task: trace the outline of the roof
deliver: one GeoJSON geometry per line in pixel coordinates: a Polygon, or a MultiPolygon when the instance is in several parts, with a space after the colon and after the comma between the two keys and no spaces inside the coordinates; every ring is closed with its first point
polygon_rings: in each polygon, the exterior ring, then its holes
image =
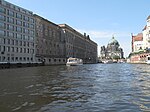
{"type": "Polygon", "coordinates": [[[114,35],[111,40],[110,40],[108,44],[118,44],[119,46],[119,42],[114,38],[114,35]]]}
{"type": "Polygon", "coordinates": [[[134,41],[143,41],[143,34],[141,33],[137,34],[139,35],[133,36],[132,36],[134,41]]]}

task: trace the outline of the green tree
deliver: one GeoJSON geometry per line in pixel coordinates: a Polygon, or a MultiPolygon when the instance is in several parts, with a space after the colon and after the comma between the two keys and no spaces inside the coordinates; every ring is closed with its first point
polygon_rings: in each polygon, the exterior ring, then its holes
{"type": "Polygon", "coordinates": [[[114,58],[113,59],[117,60],[121,58],[120,57],[116,55],[112,57],[114,58]]]}

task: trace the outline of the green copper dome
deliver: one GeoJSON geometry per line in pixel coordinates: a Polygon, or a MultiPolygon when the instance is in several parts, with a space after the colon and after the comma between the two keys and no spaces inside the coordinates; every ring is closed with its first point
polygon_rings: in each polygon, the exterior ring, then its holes
{"type": "Polygon", "coordinates": [[[111,40],[110,40],[108,44],[111,45],[119,45],[119,43],[113,36],[111,40]]]}

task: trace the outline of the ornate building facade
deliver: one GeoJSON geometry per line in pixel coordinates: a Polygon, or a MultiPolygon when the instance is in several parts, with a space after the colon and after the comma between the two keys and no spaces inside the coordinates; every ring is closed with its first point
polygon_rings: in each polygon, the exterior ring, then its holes
{"type": "Polygon", "coordinates": [[[62,28],[63,32],[62,36],[64,36],[65,40],[65,50],[66,58],[73,57],[79,58],[83,59],[83,62],[86,63],[97,63],[97,43],[96,43],[90,39],[89,35],[86,35],[84,32],[84,35],[80,33],[71,27],[65,24],[60,24],[59,26],[62,28]]]}
{"type": "Polygon", "coordinates": [[[113,59],[117,58],[120,59],[118,58],[122,59],[124,57],[124,53],[122,48],[121,48],[119,43],[113,36],[112,38],[108,43],[107,47],[103,46],[101,48],[100,55],[101,53],[101,58],[104,59],[113,59]]]}
{"type": "Polygon", "coordinates": [[[56,24],[55,24],[44,18],[34,14],[35,19],[36,23],[36,40],[35,38],[36,44],[36,57],[38,62],[42,62],[47,65],[52,64],[65,64],[66,60],[65,51],[65,41],[64,36],[60,35],[62,34],[61,31],[62,31],[60,27],[56,24]]]}

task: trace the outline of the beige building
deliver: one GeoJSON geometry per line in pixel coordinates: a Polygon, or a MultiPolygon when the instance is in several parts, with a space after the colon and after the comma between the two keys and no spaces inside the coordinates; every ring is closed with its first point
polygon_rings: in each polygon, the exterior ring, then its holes
{"type": "Polygon", "coordinates": [[[97,61],[97,44],[90,39],[89,34],[87,37],[86,34],[83,35],[71,27],[65,24],[61,24],[59,25],[62,29],[63,31],[62,33],[64,34],[62,34],[65,39],[65,50],[66,58],[73,57],[79,58],[83,59],[83,62],[86,63],[96,63],[97,61]]]}
{"type": "Polygon", "coordinates": [[[143,42],[143,35],[144,34],[140,33],[136,35],[132,35],[132,52],[139,52],[139,51],[144,49],[143,42]]]}
{"type": "Polygon", "coordinates": [[[147,24],[143,30],[143,49],[150,49],[150,16],[148,16],[147,21],[146,20],[147,24]]]}
{"type": "Polygon", "coordinates": [[[66,63],[65,50],[65,46],[64,48],[65,42],[64,36],[61,36],[61,28],[57,25],[44,18],[37,15],[34,15],[36,23],[36,57],[38,62],[42,62],[46,64],[64,64],[66,63]]]}
{"type": "Polygon", "coordinates": [[[131,35],[132,37],[132,52],[136,52],[148,50],[149,52],[150,48],[150,16],[148,16],[146,23],[147,21],[147,23],[142,32],[143,33],[140,33],[136,35],[131,35]]]}

